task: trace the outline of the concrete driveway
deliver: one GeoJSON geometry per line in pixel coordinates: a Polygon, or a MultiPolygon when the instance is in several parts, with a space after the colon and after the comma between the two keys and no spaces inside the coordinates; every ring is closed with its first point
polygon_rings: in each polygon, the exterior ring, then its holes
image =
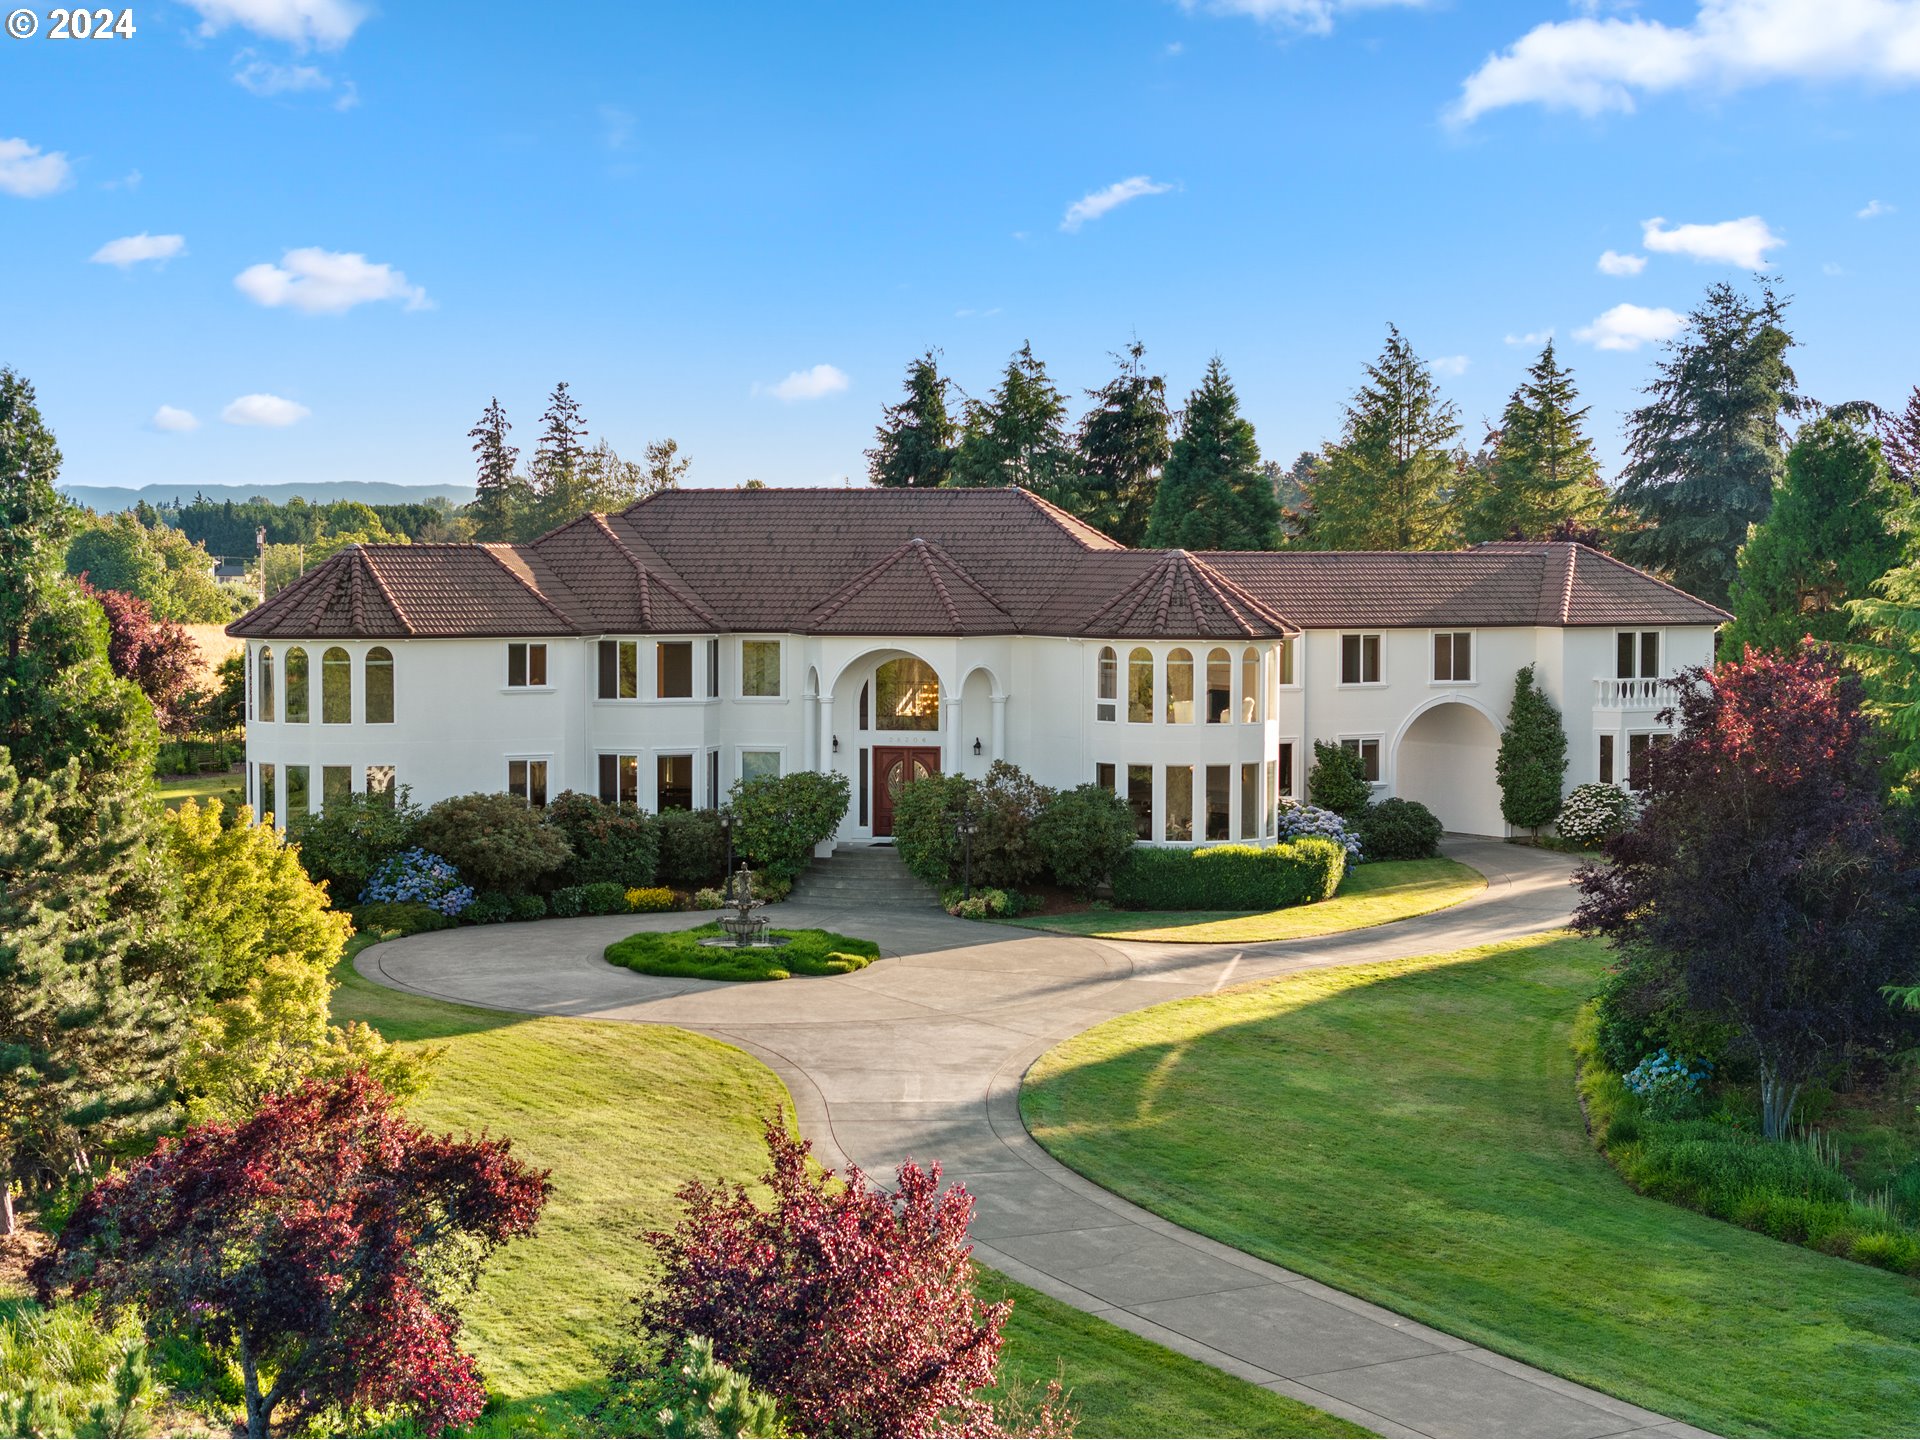
{"type": "Polygon", "coordinates": [[[603,962],[604,946],[638,929],[680,929],[700,920],[686,915],[604,917],[443,931],[370,947],[355,962],[366,978],[400,989],[506,1011],[682,1026],[734,1043],[763,1060],[785,1080],[818,1157],[836,1168],[852,1162],[885,1181],[903,1157],[938,1162],[977,1197],[976,1258],[1042,1291],[1179,1351],[1392,1436],[1604,1436],[1704,1434],[1661,1416],[1500,1356],[1175,1226],[1098,1187],[1053,1160],[1026,1134],[1016,1106],[1021,1075],[1052,1045],[1108,1018],[1168,1000],[1294,972],[1442,952],[1536,933],[1565,924],[1572,900],[1565,858],[1496,842],[1451,840],[1445,851],[1488,875],[1488,890],[1456,908],[1369,930],[1293,942],[1215,947],[1095,941],[954,920],[935,910],[860,910],[790,904],[770,911],[777,925],[831,928],[876,939],[885,958],[857,974],[750,986],[641,976],[603,962]]]}

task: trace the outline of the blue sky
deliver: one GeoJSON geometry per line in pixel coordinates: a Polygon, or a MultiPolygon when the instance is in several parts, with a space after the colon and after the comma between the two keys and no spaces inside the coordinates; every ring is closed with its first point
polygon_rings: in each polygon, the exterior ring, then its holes
{"type": "Polygon", "coordinates": [[[1920,0],[1732,0],[1630,7],[1313,0],[824,6],[357,4],[349,0],[146,0],[131,39],[51,41],[0,38],[0,359],[33,377],[64,448],[67,483],[466,482],[466,429],[496,393],[528,445],[552,382],[570,380],[594,429],[629,454],[668,434],[693,458],[692,484],[821,484],[864,475],[863,451],[909,357],[932,344],[963,387],[981,394],[1027,338],[1076,401],[1136,334],[1181,396],[1220,352],[1268,455],[1285,459],[1328,438],[1390,320],[1433,362],[1476,434],[1550,330],[1576,368],[1609,460],[1655,344],[1709,284],[1766,263],[1792,295],[1802,386],[1818,398],[1895,401],[1920,379],[1920,0]]]}

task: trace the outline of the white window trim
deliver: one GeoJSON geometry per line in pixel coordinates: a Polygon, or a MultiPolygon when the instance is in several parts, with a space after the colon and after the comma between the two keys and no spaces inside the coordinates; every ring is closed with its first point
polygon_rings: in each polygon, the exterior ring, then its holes
{"type": "Polygon", "coordinates": [[[668,635],[650,637],[652,643],[647,673],[642,679],[651,678],[652,684],[640,684],[642,701],[658,707],[680,707],[711,703],[711,699],[701,692],[701,671],[703,659],[700,653],[701,637],[668,635]],[[683,644],[691,646],[689,668],[691,691],[687,696],[664,697],[657,694],[659,683],[659,646],[663,644],[683,644]]]}
{"type": "Polygon", "coordinates": [[[1663,679],[1669,656],[1669,635],[1666,627],[1654,626],[1616,627],[1614,631],[1614,645],[1613,668],[1616,673],[1610,678],[1623,679],[1663,679]],[[1657,635],[1659,651],[1657,671],[1662,672],[1652,676],[1643,676],[1639,674],[1641,636],[1649,633],[1657,635]],[[1617,676],[1618,640],[1621,635],[1630,635],[1634,638],[1636,675],[1629,677],[1617,676]]]}
{"type": "Polygon", "coordinates": [[[785,670],[786,658],[786,636],[779,634],[750,634],[739,636],[735,649],[737,662],[733,700],[749,704],[787,704],[790,699],[787,693],[785,670]],[[776,695],[749,695],[743,690],[746,671],[745,646],[750,643],[770,642],[779,646],[779,669],[780,693],[776,695]]]}
{"type": "Polygon", "coordinates": [[[1480,684],[1480,647],[1478,630],[1470,627],[1446,627],[1434,629],[1428,632],[1427,650],[1430,687],[1442,689],[1471,688],[1480,684]],[[1441,635],[1462,635],[1468,636],[1470,666],[1472,673],[1469,679],[1442,680],[1433,676],[1434,643],[1441,635]]]}
{"type": "MultiPolygon", "coordinates": [[[[1379,770],[1381,778],[1367,782],[1376,788],[1384,788],[1387,784],[1387,757],[1384,734],[1379,732],[1355,732],[1336,734],[1335,743],[1344,746],[1347,741],[1362,742],[1371,740],[1379,743],[1379,770]]],[[[1296,750],[1296,765],[1300,764],[1300,756],[1296,750]]]]}
{"type": "Polygon", "coordinates": [[[1275,770],[1274,782],[1276,804],[1283,800],[1290,803],[1300,803],[1304,782],[1302,766],[1303,742],[1300,736],[1282,734],[1276,736],[1269,759],[1273,762],[1275,770]],[[1282,776],[1278,767],[1279,747],[1283,744],[1291,744],[1293,748],[1291,775],[1282,776]],[[1280,788],[1283,780],[1291,785],[1290,791],[1284,791],[1280,788]]]}
{"type": "MultiPolygon", "coordinates": [[[[503,794],[514,794],[511,788],[511,765],[515,762],[545,762],[547,769],[549,800],[553,797],[554,764],[552,752],[540,753],[510,753],[502,757],[503,794]]],[[[364,779],[364,767],[360,768],[364,779]]],[[[528,802],[531,807],[530,796],[528,802]]]]}
{"type": "MultiPolygon", "coordinates": [[[[1283,641],[1282,646],[1291,645],[1293,649],[1292,681],[1276,678],[1274,688],[1280,692],[1297,691],[1303,688],[1302,679],[1306,647],[1306,635],[1302,634],[1283,641]]],[[[1271,660],[1278,678],[1281,663],[1277,653],[1271,660]]]]}
{"type": "Polygon", "coordinates": [[[638,637],[611,635],[594,637],[590,648],[589,685],[589,703],[602,706],[624,707],[640,704],[643,698],[643,653],[641,647],[644,642],[638,637]],[[636,648],[635,667],[636,695],[630,698],[617,696],[609,697],[599,695],[599,646],[603,643],[634,644],[636,648]]]}
{"type": "MultiPolygon", "coordinates": [[[[712,747],[703,740],[689,744],[672,744],[655,746],[640,752],[650,760],[647,768],[639,778],[642,793],[651,795],[651,804],[642,806],[656,815],[660,812],[658,760],[664,756],[689,758],[691,770],[691,791],[696,801],[703,797],[703,767],[707,763],[712,747]]],[[[689,808],[696,810],[705,809],[697,803],[689,808]]]]}
{"type": "MultiPolygon", "coordinates": [[[[744,781],[744,756],[749,753],[762,754],[771,753],[779,757],[779,776],[784,777],[790,773],[788,757],[788,745],[776,743],[759,744],[748,742],[735,745],[731,769],[735,781],[744,781]]],[[[725,793],[723,789],[723,804],[725,793]]]]}
{"type": "Polygon", "coordinates": [[[542,639],[509,640],[502,641],[501,660],[501,692],[512,695],[553,693],[557,688],[553,683],[553,648],[550,641],[542,639]],[[509,683],[510,671],[510,647],[515,644],[543,646],[547,651],[547,683],[539,685],[513,685],[509,683]]]}
{"type": "MultiPolygon", "coordinates": [[[[1386,670],[1387,650],[1384,631],[1341,631],[1340,636],[1340,652],[1336,662],[1340,669],[1339,688],[1348,689],[1383,688],[1387,685],[1386,670]],[[1364,640],[1370,636],[1378,641],[1379,669],[1379,678],[1372,680],[1362,679],[1350,682],[1344,679],[1344,641],[1350,637],[1358,637],[1362,641],[1361,654],[1361,671],[1364,676],[1364,640]]],[[[1300,674],[1298,662],[1296,658],[1296,676],[1300,674]]]]}
{"type": "Polygon", "coordinates": [[[1125,722],[1123,711],[1127,702],[1124,693],[1126,664],[1124,648],[1114,641],[1104,641],[1094,646],[1092,686],[1094,723],[1118,725],[1125,722]],[[1114,654],[1114,697],[1100,696],[1100,679],[1101,653],[1110,649],[1114,654]],[[1111,717],[1103,719],[1099,714],[1102,705],[1114,707],[1111,717]]]}

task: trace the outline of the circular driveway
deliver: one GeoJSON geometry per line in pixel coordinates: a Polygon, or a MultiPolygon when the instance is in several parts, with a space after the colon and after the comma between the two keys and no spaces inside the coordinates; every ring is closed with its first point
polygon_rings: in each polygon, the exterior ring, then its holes
{"type": "Polygon", "coordinates": [[[1572,905],[1565,857],[1496,842],[1452,839],[1444,850],[1488,875],[1488,889],[1454,908],[1368,930],[1264,945],[1199,946],[1100,941],[952,919],[935,909],[866,909],[789,904],[768,911],[779,926],[818,926],[875,939],[884,957],[857,973],[750,985],[645,976],[605,963],[603,948],[635,930],[688,928],[705,916],[620,916],[445,930],[373,946],[355,960],[360,974],[391,987],[497,1010],[679,1026],[735,1043],[773,1067],[791,1090],[802,1129],[827,1165],[855,1164],[884,1180],[904,1157],[937,1162],[976,1196],[976,1257],[1016,1279],[1185,1353],[1388,1434],[1504,1436],[1698,1434],[1663,1417],[1514,1362],[1174,1226],[1065,1169],[1028,1137],[1017,1112],[1020,1076],[1055,1043],[1126,1011],[1290,972],[1444,952],[1561,927],[1572,905]]]}

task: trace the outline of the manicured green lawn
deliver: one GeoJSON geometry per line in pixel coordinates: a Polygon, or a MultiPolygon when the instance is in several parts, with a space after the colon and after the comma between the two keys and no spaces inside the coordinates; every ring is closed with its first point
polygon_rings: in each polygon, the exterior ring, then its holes
{"type": "Polygon", "coordinates": [[[1723,1434],[1913,1434],[1920,1431],[1920,1287],[1899,1277],[1788,1245],[1633,1193],[1588,1143],[1574,1092],[1569,1025],[1607,963],[1599,943],[1554,936],[1445,956],[1298,976],[1119,1017],[1055,1048],[1030,1071],[1021,1107],[1034,1136],[1068,1165],[1173,1221],[1512,1356],[1723,1434]]]}
{"type": "Polygon", "coordinates": [[[603,953],[610,963],[651,975],[734,981],[784,980],[795,975],[837,975],[861,969],[878,957],[879,949],[873,942],[815,929],[773,930],[770,935],[789,941],[783,946],[765,948],[706,945],[702,942],[724,937],[717,921],[685,931],[641,932],[609,945],[603,953]]]}
{"type": "Polygon", "coordinates": [[[157,796],[168,810],[177,809],[185,800],[194,799],[204,805],[208,800],[219,799],[231,810],[245,803],[243,776],[236,771],[215,774],[163,777],[155,781],[157,796]]]}
{"type": "MultiPolygon", "coordinates": [[[[466,1338],[493,1387],[510,1398],[506,1411],[486,1424],[490,1433],[583,1433],[598,1341],[612,1334],[651,1273],[641,1231],[672,1222],[675,1190],[688,1177],[750,1180],[764,1169],[761,1118],[789,1099],[779,1078],[740,1050],[670,1027],[508,1016],[375,986],[352,971],[350,959],[340,967],[332,1008],[337,1021],[364,1020],[395,1040],[444,1046],[432,1087],[411,1109],[425,1125],[509,1135],[523,1159],[552,1170],[556,1189],[534,1238],[511,1246],[495,1261],[466,1312],[466,1338]]],[[[1325,1414],[1187,1359],[986,1271],[982,1286],[988,1297],[1017,1296],[1001,1364],[1004,1382],[1018,1386],[1064,1374],[1087,1435],[1341,1435],[1362,1433],[1325,1414]]]]}
{"type": "Polygon", "coordinates": [[[1486,887],[1481,873],[1449,858],[1427,860],[1368,863],[1349,871],[1335,897],[1319,903],[1267,912],[1137,911],[1093,911],[1021,918],[1003,923],[1098,938],[1201,943],[1253,943],[1304,938],[1373,926],[1449,907],[1473,896],[1486,887]]]}

